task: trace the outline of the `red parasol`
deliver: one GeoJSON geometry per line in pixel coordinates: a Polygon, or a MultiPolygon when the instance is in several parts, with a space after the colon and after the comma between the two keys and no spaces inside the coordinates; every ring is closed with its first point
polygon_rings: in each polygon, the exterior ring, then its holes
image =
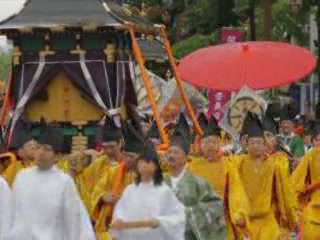
{"type": "Polygon", "coordinates": [[[276,87],[289,84],[297,81],[309,75],[316,68],[316,58],[311,52],[303,48],[285,43],[275,42],[244,42],[242,43],[230,43],[207,48],[201,49],[183,58],[179,65],[179,69],[182,75],[182,79],[198,87],[210,89],[232,91],[240,90],[243,86],[247,86],[253,89],[264,89],[276,87]]]}

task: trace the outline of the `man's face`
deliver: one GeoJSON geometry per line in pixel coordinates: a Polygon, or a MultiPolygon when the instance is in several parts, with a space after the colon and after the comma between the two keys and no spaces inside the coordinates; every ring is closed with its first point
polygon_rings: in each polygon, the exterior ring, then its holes
{"type": "Polygon", "coordinates": [[[126,167],[130,170],[136,170],[137,166],[137,163],[139,156],[137,153],[125,152],[124,154],[124,158],[126,165],[126,167]]]}
{"type": "Polygon", "coordinates": [[[110,159],[114,160],[118,157],[121,152],[121,143],[119,142],[113,141],[115,142],[107,142],[103,143],[103,148],[105,153],[110,159]]]}
{"type": "Polygon", "coordinates": [[[240,145],[243,147],[247,147],[248,137],[248,135],[246,134],[244,135],[242,135],[240,139],[240,145]]]}
{"type": "Polygon", "coordinates": [[[39,148],[35,153],[35,161],[38,167],[43,170],[50,169],[55,163],[55,154],[53,149],[52,146],[44,144],[42,146],[41,144],[39,148]]]}
{"type": "Polygon", "coordinates": [[[35,153],[39,147],[39,144],[34,140],[32,140],[27,142],[23,145],[22,149],[22,153],[24,158],[29,159],[34,159],[35,155],[35,153]]]}
{"type": "Polygon", "coordinates": [[[284,134],[291,134],[289,133],[293,132],[294,128],[294,125],[292,121],[288,120],[284,120],[282,121],[281,122],[281,129],[284,134]]]}
{"type": "Polygon", "coordinates": [[[312,143],[312,136],[310,135],[305,135],[304,138],[304,144],[307,145],[311,145],[312,143]]]}
{"type": "Polygon", "coordinates": [[[218,136],[208,136],[210,137],[206,137],[201,140],[201,151],[203,155],[207,157],[214,154],[218,153],[221,149],[221,138],[218,136]]]}
{"type": "Polygon", "coordinates": [[[262,137],[250,137],[248,140],[248,146],[247,144],[248,152],[248,153],[254,157],[262,157],[260,156],[264,155],[266,148],[265,143],[265,139],[262,137]]]}
{"type": "Polygon", "coordinates": [[[173,169],[184,166],[185,165],[187,160],[185,152],[179,147],[174,145],[169,148],[167,156],[168,156],[168,160],[169,166],[173,169]]]}
{"type": "Polygon", "coordinates": [[[318,147],[316,148],[320,147],[320,134],[318,134],[314,139],[313,141],[314,147],[318,147]]]}
{"type": "Polygon", "coordinates": [[[276,136],[271,132],[267,131],[265,131],[264,136],[265,136],[266,146],[269,150],[274,150],[276,146],[277,142],[276,136]]]}

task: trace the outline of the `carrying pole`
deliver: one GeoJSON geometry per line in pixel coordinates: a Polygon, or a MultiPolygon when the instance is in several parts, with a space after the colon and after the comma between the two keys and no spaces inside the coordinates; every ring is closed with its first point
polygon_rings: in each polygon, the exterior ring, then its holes
{"type": "Polygon", "coordinates": [[[157,25],[155,26],[159,29],[160,35],[160,37],[163,39],[165,48],[172,68],[174,73],[178,88],[179,88],[182,98],[187,109],[195,130],[198,135],[203,135],[203,131],[198,121],[195,113],[190,102],[184,87],[182,79],[173,55],[171,45],[166,33],[165,28],[163,25],[157,25]]]}
{"type": "Polygon", "coordinates": [[[128,26],[128,29],[131,37],[133,50],[135,56],[141,72],[142,79],[146,88],[147,93],[154,115],[155,120],[164,144],[169,144],[169,139],[166,132],[165,131],[158,107],[156,101],[155,97],[152,90],[152,86],[149,75],[145,66],[145,61],[140,47],[136,38],[135,32],[135,28],[134,24],[130,23],[128,26]]]}

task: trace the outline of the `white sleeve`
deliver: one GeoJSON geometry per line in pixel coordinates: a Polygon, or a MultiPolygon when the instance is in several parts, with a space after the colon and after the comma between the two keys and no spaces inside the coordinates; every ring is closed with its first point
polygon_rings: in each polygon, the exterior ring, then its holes
{"type": "Polygon", "coordinates": [[[92,224],[88,213],[87,210],[82,202],[81,203],[81,224],[82,222],[81,236],[80,240],[96,240],[96,239],[92,224]]]}
{"type": "Polygon", "coordinates": [[[82,212],[81,207],[81,200],[75,185],[71,177],[67,176],[66,177],[66,182],[64,190],[63,201],[63,222],[64,226],[65,238],[69,240],[79,240],[80,238],[82,224],[81,215],[82,212]]]}
{"type": "MultiPolygon", "coordinates": [[[[121,197],[117,203],[114,209],[112,221],[121,220],[126,220],[127,212],[131,210],[127,207],[130,205],[130,200],[132,185],[128,185],[130,186],[127,186],[121,197]]],[[[121,239],[122,237],[122,231],[120,230],[116,230],[110,229],[109,232],[111,236],[116,237],[116,239],[121,239]]]]}
{"type": "Polygon", "coordinates": [[[6,181],[0,176],[0,225],[0,239],[2,239],[4,235],[8,233],[11,227],[12,223],[12,202],[13,200],[11,191],[6,181]]]}
{"type": "Polygon", "coordinates": [[[132,185],[128,185],[130,186],[127,186],[121,197],[117,203],[114,209],[113,216],[113,220],[120,220],[118,219],[125,220],[126,218],[126,213],[130,210],[128,207],[129,204],[130,206],[130,199],[131,195],[132,185]]]}
{"type": "Polygon", "coordinates": [[[166,237],[166,239],[177,240],[184,240],[185,228],[186,221],[185,208],[183,204],[177,199],[174,193],[170,188],[166,187],[167,189],[165,190],[164,197],[162,202],[161,211],[161,215],[157,218],[160,222],[160,228],[163,233],[166,237]]]}

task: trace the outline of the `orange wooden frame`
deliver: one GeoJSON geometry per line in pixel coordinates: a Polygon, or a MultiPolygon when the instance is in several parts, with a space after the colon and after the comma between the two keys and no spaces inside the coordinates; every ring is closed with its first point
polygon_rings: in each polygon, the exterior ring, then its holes
{"type": "Polygon", "coordinates": [[[164,45],[172,68],[174,73],[177,84],[178,87],[181,93],[182,98],[185,104],[188,111],[190,117],[193,123],[195,131],[198,133],[196,134],[202,135],[203,131],[198,121],[195,113],[189,100],[186,92],[184,88],[182,79],[173,55],[171,45],[166,33],[165,28],[163,25],[159,25],[161,26],[158,26],[161,38],[164,40],[164,45]]]}
{"type": "Polygon", "coordinates": [[[169,144],[169,138],[166,133],[164,129],[163,124],[154,95],[152,91],[152,87],[149,75],[145,66],[145,61],[140,47],[135,35],[135,28],[134,24],[129,24],[128,27],[129,32],[131,37],[133,50],[134,53],[138,64],[140,68],[141,72],[142,79],[146,88],[147,94],[153,111],[155,120],[161,136],[164,144],[169,144]]]}

